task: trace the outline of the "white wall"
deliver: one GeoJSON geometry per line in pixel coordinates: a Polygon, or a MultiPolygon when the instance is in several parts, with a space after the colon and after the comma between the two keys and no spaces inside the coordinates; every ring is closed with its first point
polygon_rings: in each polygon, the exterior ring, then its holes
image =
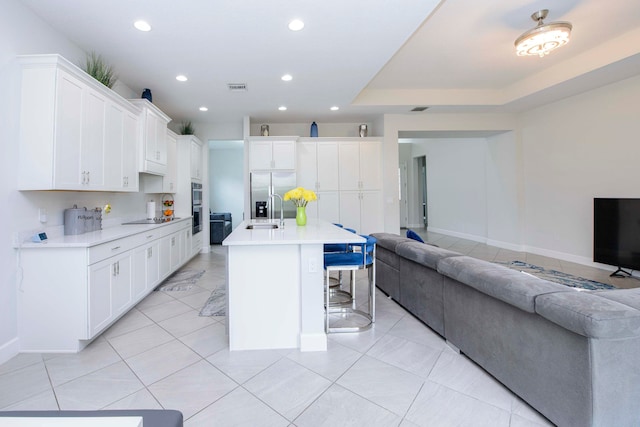
{"type": "Polygon", "coordinates": [[[482,138],[449,139],[429,139],[412,143],[412,157],[426,156],[429,230],[455,235],[476,240],[485,238],[487,234],[487,195],[485,177],[485,157],[487,150],[487,142],[482,138]]]}
{"type": "Polygon", "coordinates": [[[622,81],[530,111],[522,115],[521,122],[524,172],[524,198],[525,216],[524,239],[529,250],[559,256],[581,262],[589,262],[592,258],[593,224],[593,197],[640,197],[640,76],[622,81]]]}
{"type": "Polygon", "coordinates": [[[211,212],[231,212],[233,221],[234,228],[243,221],[244,199],[244,150],[243,141],[209,141],[209,166],[210,164],[209,183],[210,205],[211,212]],[[217,147],[222,145],[224,148],[217,147]]]}

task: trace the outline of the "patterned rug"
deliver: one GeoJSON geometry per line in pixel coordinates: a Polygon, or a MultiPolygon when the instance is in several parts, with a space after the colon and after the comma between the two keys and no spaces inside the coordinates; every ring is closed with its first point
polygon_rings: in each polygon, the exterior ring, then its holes
{"type": "Polygon", "coordinates": [[[153,290],[158,291],[183,291],[190,290],[202,276],[205,272],[205,270],[194,270],[186,269],[184,270],[179,270],[169,277],[153,290]]]}
{"type": "Polygon", "coordinates": [[[200,311],[199,316],[226,316],[226,289],[215,289],[200,311]]]}
{"type": "Polygon", "coordinates": [[[547,269],[520,261],[512,261],[508,262],[497,262],[497,264],[501,264],[513,269],[515,269],[542,279],[554,282],[581,290],[602,290],[617,289],[615,286],[575,276],[570,274],[547,269]]]}

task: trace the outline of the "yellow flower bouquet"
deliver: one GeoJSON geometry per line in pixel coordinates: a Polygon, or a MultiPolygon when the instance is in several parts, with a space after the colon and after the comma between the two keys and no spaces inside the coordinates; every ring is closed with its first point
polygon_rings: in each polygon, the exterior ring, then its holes
{"type": "Polygon", "coordinates": [[[289,191],[284,194],[284,201],[292,201],[296,207],[305,207],[308,202],[317,200],[317,196],[315,192],[311,190],[306,189],[302,187],[298,187],[289,191]]]}

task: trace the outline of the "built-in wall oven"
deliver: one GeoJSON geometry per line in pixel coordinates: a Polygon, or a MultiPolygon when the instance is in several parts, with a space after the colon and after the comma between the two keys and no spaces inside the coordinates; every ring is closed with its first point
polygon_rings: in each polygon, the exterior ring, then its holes
{"type": "Polygon", "coordinates": [[[202,192],[203,194],[202,184],[194,182],[192,182],[192,205],[193,227],[192,234],[194,235],[202,231],[203,221],[202,192]]]}

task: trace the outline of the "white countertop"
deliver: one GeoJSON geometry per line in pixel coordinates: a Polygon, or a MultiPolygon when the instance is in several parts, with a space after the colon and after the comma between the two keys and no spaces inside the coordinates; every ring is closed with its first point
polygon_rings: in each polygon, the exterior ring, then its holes
{"type": "Polygon", "coordinates": [[[365,239],[359,235],[355,234],[336,226],[329,222],[316,219],[309,219],[305,226],[297,226],[294,219],[285,219],[285,227],[276,229],[245,229],[248,224],[271,222],[278,224],[279,220],[274,221],[258,220],[254,220],[248,221],[243,221],[222,243],[223,246],[232,246],[306,244],[349,243],[364,243],[365,239]]]}
{"type": "Polygon", "coordinates": [[[49,237],[45,243],[26,242],[22,243],[21,248],[31,248],[58,247],[62,248],[85,247],[89,247],[128,237],[136,234],[145,232],[185,221],[191,220],[191,216],[159,224],[135,224],[119,225],[106,228],[102,230],[76,235],[64,235],[56,237],[49,237]]]}

